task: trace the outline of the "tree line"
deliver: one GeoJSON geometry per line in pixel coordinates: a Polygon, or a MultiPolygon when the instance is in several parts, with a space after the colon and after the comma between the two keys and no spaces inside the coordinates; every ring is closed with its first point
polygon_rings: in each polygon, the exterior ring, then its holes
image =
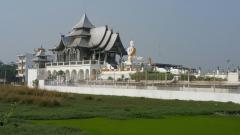
{"type": "MultiPolygon", "coordinates": [[[[17,80],[16,76],[17,74],[17,70],[16,72],[17,65],[13,62],[12,62],[8,64],[4,63],[5,62],[0,61],[0,79],[2,80],[6,79],[6,81],[7,83],[12,82],[16,82],[17,80]]],[[[1,81],[0,83],[2,83],[1,81]]]]}

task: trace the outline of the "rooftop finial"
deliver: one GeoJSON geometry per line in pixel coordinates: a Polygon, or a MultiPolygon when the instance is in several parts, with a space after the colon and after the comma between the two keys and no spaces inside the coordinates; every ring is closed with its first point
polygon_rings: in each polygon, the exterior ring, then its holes
{"type": "Polygon", "coordinates": [[[85,12],[82,17],[78,23],[72,28],[74,29],[87,28],[94,28],[95,27],[89,20],[85,12]]]}

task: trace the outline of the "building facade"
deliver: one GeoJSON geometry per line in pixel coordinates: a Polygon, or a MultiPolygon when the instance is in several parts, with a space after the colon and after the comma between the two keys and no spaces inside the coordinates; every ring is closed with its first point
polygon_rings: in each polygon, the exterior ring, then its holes
{"type": "Polygon", "coordinates": [[[31,53],[27,53],[23,55],[18,55],[17,58],[17,62],[16,60],[17,66],[17,73],[16,77],[20,79],[18,80],[22,83],[24,83],[28,81],[28,69],[35,68],[39,69],[44,68],[45,68],[45,63],[48,62],[52,61],[53,59],[50,55],[46,55],[45,53],[45,49],[41,47],[33,50],[36,52],[32,54],[31,53]]]}
{"type": "Polygon", "coordinates": [[[18,64],[16,71],[17,69],[17,73],[16,77],[20,80],[19,81],[23,83],[27,81],[28,79],[27,80],[28,76],[28,69],[33,67],[33,64],[32,59],[34,58],[34,54],[26,53],[22,55],[18,55],[17,58],[17,62],[16,60],[17,66],[18,64]]]}
{"type": "Polygon", "coordinates": [[[45,64],[48,62],[52,61],[53,59],[50,55],[46,55],[45,53],[45,49],[41,47],[42,48],[38,48],[34,50],[35,52],[35,56],[32,61],[33,61],[34,68],[45,68],[45,64]]]}
{"type": "Polygon", "coordinates": [[[121,41],[119,33],[114,33],[113,30],[108,28],[108,26],[95,27],[89,20],[86,14],[84,14],[79,22],[73,28],[71,32],[65,35],[61,35],[60,43],[54,48],[50,49],[56,57],[55,61],[46,64],[46,71],[47,69],[49,79],[57,76],[61,71],[64,74],[66,81],[74,81],[74,82],[82,80],[95,80],[98,78],[98,74],[101,72],[100,69],[105,67],[105,66],[109,65],[115,69],[121,64],[121,60],[124,55],[128,55],[121,41]],[[116,59],[117,55],[120,58],[119,63],[116,59]]]}

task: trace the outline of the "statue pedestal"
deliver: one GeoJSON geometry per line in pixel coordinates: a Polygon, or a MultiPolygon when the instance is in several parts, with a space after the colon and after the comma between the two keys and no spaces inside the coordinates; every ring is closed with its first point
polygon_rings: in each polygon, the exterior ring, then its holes
{"type": "Polygon", "coordinates": [[[125,69],[128,71],[132,71],[132,65],[125,65],[125,69]]]}

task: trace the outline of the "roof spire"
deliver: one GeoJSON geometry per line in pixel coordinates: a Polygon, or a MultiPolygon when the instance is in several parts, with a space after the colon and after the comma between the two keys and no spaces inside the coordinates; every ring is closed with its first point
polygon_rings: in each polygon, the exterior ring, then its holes
{"type": "Polygon", "coordinates": [[[80,20],[73,28],[74,29],[87,28],[94,28],[95,27],[89,20],[85,12],[84,14],[80,20]]]}

